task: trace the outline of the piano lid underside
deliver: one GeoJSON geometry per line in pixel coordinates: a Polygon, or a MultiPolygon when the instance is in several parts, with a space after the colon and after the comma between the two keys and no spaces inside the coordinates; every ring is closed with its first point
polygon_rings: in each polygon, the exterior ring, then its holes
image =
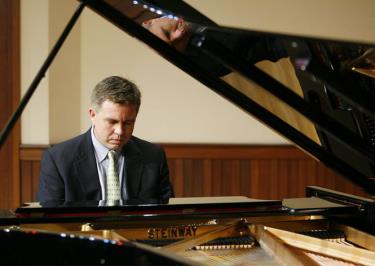
{"type": "Polygon", "coordinates": [[[359,44],[258,32],[248,30],[220,27],[208,18],[181,1],[132,1],[128,0],[120,1],[109,0],[105,1],[81,0],[89,7],[129,34],[146,43],[165,58],[207,86],[295,143],[308,153],[361,187],[372,195],[374,193],[375,149],[374,143],[375,135],[375,111],[373,107],[375,80],[368,75],[358,74],[358,68],[369,67],[369,72],[373,66],[373,46],[369,44],[359,44]],[[181,14],[193,30],[185,50],[175,49],[147,30],[141,23],[151,18],[164,16],[173,19],[181,18],[181,14]]]}

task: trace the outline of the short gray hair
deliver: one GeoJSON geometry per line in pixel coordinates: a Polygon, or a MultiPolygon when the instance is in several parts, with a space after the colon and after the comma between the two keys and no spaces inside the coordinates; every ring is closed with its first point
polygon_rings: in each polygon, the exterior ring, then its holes
{"type": "Polygon", "coordinates": [[[134,105],[138,112],[141,102],[141,93],[137,86],[132,82],[122,77],[118,76],[111,76],[106,78],[97,84],[92,92],[91,97],[91,106],[97,111],[99,110],[102,104],[106,99],[114,103],[122,104],[127,105],[134,105]]]}

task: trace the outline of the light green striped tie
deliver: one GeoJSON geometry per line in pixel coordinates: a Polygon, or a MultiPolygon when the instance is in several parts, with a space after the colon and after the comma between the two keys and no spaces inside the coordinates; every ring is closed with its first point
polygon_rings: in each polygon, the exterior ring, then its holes
{"type": "Polygon", "coordinates": [[[107,172],[107,176],[106,189],[107,195],[106,199],[107,201],[111,201],[120,200],[121,197],[119,180],[117,168],[117,165],[116,152],[112,150],[108,152],[108,154],[109,162],[107,172]]]}

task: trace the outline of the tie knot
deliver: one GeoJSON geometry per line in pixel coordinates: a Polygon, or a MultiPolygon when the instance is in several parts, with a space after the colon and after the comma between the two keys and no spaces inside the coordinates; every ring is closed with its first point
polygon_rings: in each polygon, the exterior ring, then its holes
{"type": "Polygon", "coordinates": [[[116,160],[116,151],[112,150],[111,149],[108,153],[108,158],[111,160],[116,160]]]}

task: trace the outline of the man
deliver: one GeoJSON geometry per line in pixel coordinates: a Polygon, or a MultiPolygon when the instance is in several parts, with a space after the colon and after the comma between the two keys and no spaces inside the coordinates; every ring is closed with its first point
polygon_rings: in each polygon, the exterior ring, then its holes
{"type": "MultiPolygon", "coordinates": [[[[192,23],[187,22],[181,18],[177,19],[166,17],[160,17],[151,19],[142,22],[142,26],[165,42],[186,55],[196,63],[203,69],[215,75],[224,76],[232,72],[215,58],[208,55],[201,50],[191,45],[191,41],[195,35],[205,35],[207,27],[192,23]]],[[[215,34],[212,38],[216,40],[221,46],[231,52],[235,57],[240,58],[251,65],[263,60],[269,60],[275,63],[280,59],[288,56],[282,38],[278,38],[270,36],[259,36],[247,34],[239,34],[228,32],[224,30],[215,34]]],[[[218,26],[213,23],[211,26],[218,26]]]]}
{"type": "Polygon", "coordinates": [[[70,201],[108,200],[132,200],[162,202],[166,201],[174,195],[169,178],[169,172],[164,151],[158,146],[132,136],[141,101],[141,94],[135,84],[123,78],[117,76],[113,76],[105,79],[96,85],[92,93],[89,115],[93,125],[86,133],[52,147],[45,152],[42,159],[39,188],[37,198],[40,202],[53,201],[63,202],[70,201]]]}
{"type": "Polygon", "coordinates": [[[171,45],[180,51],[184,51],[189,41],[191,33],[191,28],[190,24],[186,22],[181,18],[177,20],[166,17],[161,17],[157,18],[151,19],[142,22],[142,26],[149,30],[152,33],[167,43],[171,45]]]}

